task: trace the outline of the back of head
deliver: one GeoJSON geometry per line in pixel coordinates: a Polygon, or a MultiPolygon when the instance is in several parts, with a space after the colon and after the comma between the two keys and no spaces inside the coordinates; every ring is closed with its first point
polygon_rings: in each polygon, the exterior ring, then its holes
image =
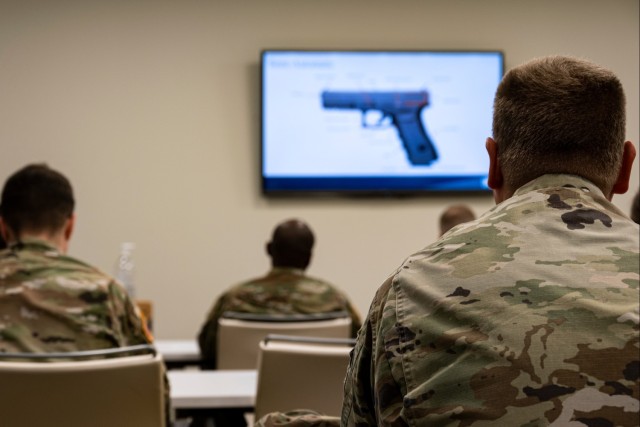
{"type": "Polygon", "coordinates": [[[55,234],[63,228],[66,221],[73,214],[74,206],[73,192],[70,183],[63,175],[44,164],[32,164],[21,169],[8,178],[3,189],[0,204],[0,216],[7,227],[18,237],[26,232],[55,234]]]}
{"type": "Polygon", "coordinates": [[[511,70],[504,77],[497,90],[494,107],[493,133],[498,149],[498,157],[506,185],[513,190],[542,175],[552,173],[574,174],[590,180],[606,193],[612,188],[620,168],[625,131],[625,99],[621,83],[612,72],[589,62],[570,57],[554,56],[534,60],[511,70]]]}
{"type": "Polygon", "coordinates": [[[442,235],[448,231],[455,226],[460,224],[474,220],[475,216],[472,210],[468,206],[464,205],[451,205],[441,214],[439,223],[440,225],[440,235],[442,235]]]}
{"type": "Polygon", "coordinates": [[[306,269],[310,261],[312,250],[314,243],[314,236],[309,226],[302,221],[296,219],[292,219],[280,223],[275,229],[273,233],[272,238],[268,245],[268,251],[272,259],[272,265],[275,267],[284,267],[306,269]]]}

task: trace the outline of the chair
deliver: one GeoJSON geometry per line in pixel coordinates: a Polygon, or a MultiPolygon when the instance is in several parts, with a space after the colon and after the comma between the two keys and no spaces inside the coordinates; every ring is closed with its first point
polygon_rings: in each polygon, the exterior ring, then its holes
{"type": "Polygon", "coordinates": [[[153,302],[150,300],[142,300],[138,299],[134,301],[136,305],[139,309],[141,313],[141,317],[146,323],[147,327],[150,332],[153,332],[153,325],[154,317],[153,302]]]}
{"type": "Polygon", "coordinates": [[[4,427],[44,426],[51,427],[152,427],[165,426],[165,414],[163,364],[161,356],[150,345],[136,346],[103,350],[62,353],[33,354],[23,353],[0,353],[0,424],[4,427]]]}
{"type": "Polygon", "coordinates": [[[296,336],[310,336],[332,338],[349,338],[351,333],[351,319],[346,311],[330,312],[331,313],[281,315],[277,314],[258,314],[231,312],[225,312],[218,321],[217,364],[217,369],[255,369],[257,365],[257,358],[260,341],[270,334],[280,334],[296,336]]]}
{"type": "Polygon", "coordinates": [[[269,335],[260,345],[255,414],[256,421],[269,412],[277,411],[284,412],[296,409],[309,409],[331,416],[340,416],[343,397],[343,384],[349,361],[349,354],[355,343],[354,339],[327,339],[269,335]]]}

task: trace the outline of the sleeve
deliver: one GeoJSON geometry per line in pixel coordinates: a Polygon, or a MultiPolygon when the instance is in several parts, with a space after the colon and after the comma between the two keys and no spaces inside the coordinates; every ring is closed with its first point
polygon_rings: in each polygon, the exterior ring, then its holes
{"type": "Polygon", "coordinates": [[[344,395],[341,419],[341,426],[378,425],[377,419],[376,396],[377,361],[384,357],[384,353],[376,354],[382,346],[376,344],[379,339],[380,329],[380,320],[386,299],[390,289],[392,278],[388,278],[381,287],[374,298],[363,326],[359,331],[356,344],[352,351],[344,385],[344,395]]]}
{"type": "Polygon", "coordinates": [[[269,413],[258,420],[254,425],[254,427],[340,427],[340,418],[324,415],[311,410],[294,410],[292,411],[283,413],[277,412],[269,413]]]}
{"type": "Polygon", "coordinates": [[[361,317],[358,311],[349,300],[347,300],[346,309],[350,316],[352,321],[352,326],[351,337],[357,337],[358,332],[362,326],[362,322],[361,317]]]}
{"type": "Polygon", "coordinates": [[[217,362],[217,341],[218,321],[222,314],[226,296],[222,295],[216,302],[211,310],[198,335],[198,342],[202,359],[202,367],[206,369],[215,369],[217,362]]]}
{"type": "Polygon", "coordinates": [[[347,312],[351,320],[351,330],[350,335],[352,338],[356,338],[359,330],[361,328],[362,324],[361,316],[359,312],[351,302],[346,293],[334,286],[325,282],[320,282],[329,290],[326,292],[327,298],[331,303],[327,306],[332,306],[326,311],[340,307],[340,310],[347,312]]]}

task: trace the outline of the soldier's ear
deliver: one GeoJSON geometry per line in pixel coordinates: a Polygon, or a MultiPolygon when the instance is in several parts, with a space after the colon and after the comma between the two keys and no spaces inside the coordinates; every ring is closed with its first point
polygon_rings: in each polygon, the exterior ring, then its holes
{"type": "Polygon", "coordinates": [[[64,254],[66,254],[68,250],[70,238],[73,233],[75,224],[75,220],[76,218],[74,213],[67,219],[62,231],[62,235],[63,239],[59,243],[59,250],[64,254]]]}
{"type": "Polygon", "coordinates": [[[503,201],[504,185],[504,180],[500,164],[498,158],[498,148],[496,142],[492,137],[487,138],[485,146],[489,157],[489,168],[487,185],[493,190],[496,203],[503,201]]]}
{"type": "Polygon", "coordinates": [[[73,213],[68,219],[65,225],[64,230],[64,236],[65,240],[69,241],[74,230],[76,217],[73,213]]]}
{"type": "Polygon", "coordinates": [[[272,249],[272,242],[267,242],[266,246],[265,247],[267,254],[271,257],[273,256],[272,249]]]}
{"type": "Polygon", "coordinates": [[[624,145],[621,167],[616,180],[612,189],[612,193],[609,198],[610,200],[613,194],[622,194],[628,191],[630,178],[634,160],[636,156],[636,150],[634,146],[630,141],[626,141],[624,145]]]}

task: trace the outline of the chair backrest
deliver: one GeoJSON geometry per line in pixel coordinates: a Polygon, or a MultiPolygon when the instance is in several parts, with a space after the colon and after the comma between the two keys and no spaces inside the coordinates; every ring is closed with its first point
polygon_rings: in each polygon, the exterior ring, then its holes
{"type": "Polygon", "coordinates": [[[260,345],[258,376],[255,409],[255,420],[268,413],[276,411],[284,412],[296,409],[310,409],[326,415],[340,416],[343,397],[343,384],[349,361],[349,354],[356,341],[352,339],[320,339],[269,335],[260,345]]]}
{"type": "Polygon", "coordinates": [[[351,319],[347,312],[339,312],[316,314],[272,315],[225,312],[218,321],[217,364],[217,369],[256,369],[260,341],[270,334],[280,334],[298,336],[308,336],[332,338],[349,338],[351,331],[351,319]]]}
{"type": "Polygon", "coordinates": [[[143,346],[83,352],[38,354],[0,354],[0,424],[4,427],[43,426],[52,427],[114,427],[152,427],[165,426],[165,414],[163,364],[161,356],[155,352],[150,345],[148,354],[130,355],[132,350],[143,346]],[[127,356],[96,360],[95,357],[116,356],[121,353],[127,356]]]}
{"type": "Polygon", "coordinates": [[[144,300],[138,299],[134,301],[136,305],[140,310],[141,318],[146,321],[146,325],[150,332],[153,332],[154,317],[153,302],[150,300],[144,300]]]}

